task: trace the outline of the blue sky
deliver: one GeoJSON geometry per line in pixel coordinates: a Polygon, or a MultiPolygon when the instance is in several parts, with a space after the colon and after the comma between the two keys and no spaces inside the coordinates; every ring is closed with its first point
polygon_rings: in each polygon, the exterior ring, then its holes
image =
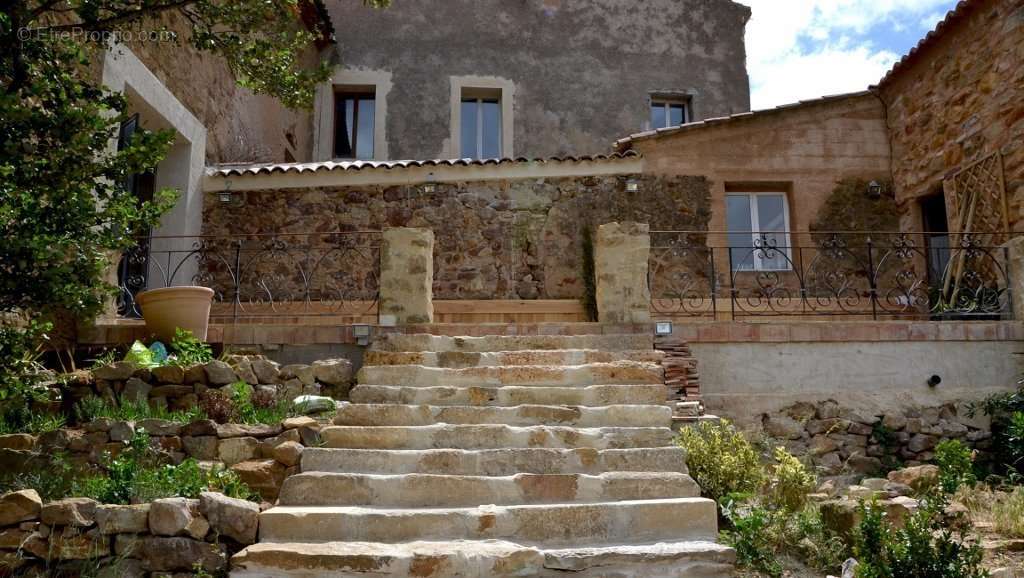
{"type": "Polygon", "coordinates": [[[748,69],[751,77],[752,106],[755,110],[825,95],[862,90],[877,82],[901,56],[907,52],[955,6],[957,0],[737,0],[752,8],[752,17],[747,28],[748,69]]]}

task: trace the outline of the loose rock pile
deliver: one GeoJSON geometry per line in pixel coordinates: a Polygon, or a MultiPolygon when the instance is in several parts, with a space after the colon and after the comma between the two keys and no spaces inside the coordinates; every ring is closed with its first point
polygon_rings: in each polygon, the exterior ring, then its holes
{"type": "Polygon", "coordinates": [[[898,413],[879,415],[866,415],[840,407],[837,402],[830,400],[815,404],[802,402],[789,407],[776,414],[761,416],[764,435],[782,442],[793,455],[808,455],[822,475],[834,475],[847,471],[871,475],[894,465],[914,466],[933,461],[935,448],[943,439],[958,439],[975,449],[984,450],[991,445],[991,433],[983,420],[969,418],[961,413],[954,403],[935,408],[908,409],[898,413]]]}
{"type": "Polygon", "coordinates": [[[95,469],[109,462],[107,456],[116,457],[137,428],[144,429],[150,436],[154,448],[162,452],[175,464],[191,457],[202,463],[221,464],[236,472],[240,478],[267,500],[275,500],[286,477],[298,472],[301,455],[305,447],[320,445],[320,423],[309,417],[296,417],[271,425],[217,424],[207,419],[184,425],[165,420],[149,419],[136,422],[101,419],[83,424],[78,428],[64,428],[40,435],[16,434],[0,436],[0,467],[5,471],[22,471],[32,466],[33,460],[45,460],[54,453],[64,452],[73,465],[84,470],[95,469]]]}
{"type": "Polygon", "coordinates": [[[211,492],[203,493],[199,499],[171,498],[138,505],[104,505],[87,498],[68,498],[44,504],[35,490],[23,490],[0,495],[0,568],[32,572],[32,567],[43,568],[53,564],[87,560],[104,569],[100,575],[128,577],[157,576],[166,573],[203,571],[213,573],[226,570],[230,554],[256,541],[260,508],[257,504],[211,492]]]}

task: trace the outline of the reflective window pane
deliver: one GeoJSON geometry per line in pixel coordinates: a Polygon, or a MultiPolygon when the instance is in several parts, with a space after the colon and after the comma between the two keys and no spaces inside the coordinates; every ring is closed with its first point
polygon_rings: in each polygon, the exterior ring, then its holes
{"type": "Polygon", "coordinates": [[[364,98],[359,100],[357,124],[352,125],[358,129],[356,141],[356,158],[363,160],[372,160],[374,156],[375,103],[375,99],[368,99],[364,98]]]}
{"type": "Polygon", "coordinates": [[[495,100],[493,101],[483,101],[482,106],[482,158],[499,158],[502,156],[501,147],[501,112],[500,103],[495,100]]]}
{"type": "Polygon", "coordinates": [[[755,265],[752,237],[751,197],[747,195],[726,195],[726,211],[728,238],[732,265],[733,270],[753,270],[755,265]]]}
{"type": "Polygon", "coordinates": [[[676,105],[671,105],[669,110],[670,114],[669,116],[670,126],[678,126],[684,124],[685,120],[684,112],[685,108],[683,104],[674,104],[676,105]]]}
{"type": "Polygon", "coordinates": [[[667,125],[666,110],[663,103],[653,103],[651,107],[651,128],[654,129],[665,128],[667,125]]]}
{"type": "Polygon", "coordinates": [[[461,108],[461,158],[477,158],[478,146],[478,104],[476,100],[463,100],[461,108]]]}

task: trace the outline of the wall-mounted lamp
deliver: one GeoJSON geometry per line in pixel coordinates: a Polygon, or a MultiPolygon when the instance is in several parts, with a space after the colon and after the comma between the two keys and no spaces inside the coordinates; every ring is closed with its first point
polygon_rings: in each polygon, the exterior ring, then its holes
{"type": "Polygon", "coordinates": [[[421,191],[425,194],[432,194],[436,192],[437,187],[436,183],[432,182],[425,182],[421,187],[421,191]]]}
{"type": "Polygon", "coordinates": [[[218,199],[220,203],[225,204],[232,204],[234,201],[234,195],[229,191],[223,191],[218,193],[218,199]]]}
{"type": "Polygon", "coordinates": [[[867,194],[869,198],[873,199],[877,199],[881,197],[882,193],[883,187],[879,182],[875,181],[871,181],[868,186],[867,190],[867,194]]]}
{"type": "Polygon", "coordinates": [[[658,336],[667,336],[672,335],[673,331],[673,322],[656,322],[655,329],[655,334],[658,336]]]}
{"type": "Polygon", "coordinates": [[[626,181],[626,191],[630,193],[635,193],[639,192],[640,188],[640,184],[638,180],[632,178],[626,181]]]}

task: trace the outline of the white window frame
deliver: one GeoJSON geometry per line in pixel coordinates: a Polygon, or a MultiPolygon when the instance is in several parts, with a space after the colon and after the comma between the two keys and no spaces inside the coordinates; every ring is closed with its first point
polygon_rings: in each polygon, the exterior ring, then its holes
{"type": "Polygon", "coordinates": [[[461,159],[461,107],[463,98],[470,99],[475,97],[474,93],[493,92],[497,94],[501,113],[501,142],[500,158],[514,158],[514,115],[515,84],[510,80],[497,77],[473,76],[451,76],[450,81],[450,137],[446,146],[448,159],[461,159]]]}
{"type": "Polygon", "coordinates": [[[689,99],[676,98],[678,99],[660,97],[652,97],[650,101],[650,107],[648,111],[648,122],[651,122],[650,117],[651,109],[658,107],[664,108],[666,120],[671,118],[670,110],[672,105],[681,105],[683,108],[683,118],[681,125],[668,125],[665,127],[655,127],[652,122],[651,130],[655,130],[661,128],[670,128],[676,126],[681,126],[691,122],[691,107],[689,99]]]}
{"type": "MultiPolygon", "coordinates": [[[[484,116],[483,109],[483,105],[485,101],[492,101],[496,99],[479,96],[463,96],[460,101],[460,114],[461,112],[461,104],[468,102],[475,102],[477,106],[476,113],[477,132],[476,141],[476,149],[474,159],[483,159],[484,116]]],[[[499,147],[503,147],[502,140],[503,128],[503,118],[499,118],[498,126],[499,136],[498,134],[499,147]]],[[[503,115],[501,96],[498,96],[499,115],[503,115]]],[[[504,157],[504,150],[499,150],[498,158],[504,157]]]]}
{"type": "MultiPolygon", "coordinates": [[[[731,267],[734,272],[752,271],[757,272],[781,272],[792,271],[792,257],[790,215],[788,196],[785,192],[772,191],[766,192],[736,192],[726,193],[726,202],[729,197],[748,197],[750,201],[751,241],[753,264],[753,269],[744,269],[738,268],[739,263],[732,263],[731,267]],[[784,232],[764,231],[760,230],[758,203],[758,198],[767,196],[782,197],[783,204],[784,232]],[[767,233],[781,237],[783,246],[775,249],[784,256],[784,266],[780,268],[773,268],[765,265],[765,260],[757,249],[760,245],[760,241],[763,233],[767,233]]],[[[734,233],[727,231],[727,238],[734,233]]],[[[730,244],[729,250],[731,255],[733,248],[730,244]]],[[[728,215],[726,215],[726,223],[728,223],[728,215]]],[[[743,232],[735,232],[739,234],[743,232]]]]}

